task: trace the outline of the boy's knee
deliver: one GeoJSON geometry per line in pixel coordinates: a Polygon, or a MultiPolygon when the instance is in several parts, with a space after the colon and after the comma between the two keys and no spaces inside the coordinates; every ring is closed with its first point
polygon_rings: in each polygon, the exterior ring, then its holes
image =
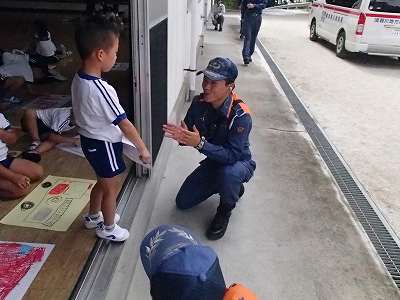
{"type": "Polygon", "coordinates": [[[29,192],[29,188],[20,188],[16,186],[12,191],[9,191],[10,195],[10,199],[15,199],[20,198],[28,194],[29,192]]]}
{"type": "Polygon", "coordinates": [[[40,179],[43,176],[44,172],[43,167],[38,164],[35,164],[32,169],[31,172],[30,176],[29,176],[32,181],[36,181],[40,179]]]}

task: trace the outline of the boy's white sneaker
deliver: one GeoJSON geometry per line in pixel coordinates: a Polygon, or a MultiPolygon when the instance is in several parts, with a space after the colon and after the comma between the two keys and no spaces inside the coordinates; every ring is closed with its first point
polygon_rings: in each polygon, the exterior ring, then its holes
{"type": "MultiPolygon", "coordinates": [[[[95,229],[100,223],[104,222],[104,220],[102,212],[100,210],[99,215],[99,217],[95,219],[91,219],[88,213],[84,215],[83,216],[84,222],[84,226],[88,229],[95,229]]],[[[121,219],[120,218],[119,214],[115,213],[114,222],[115,223],[119,223],[117,222],[121,219]]]]}
{"type": "Polygon", "coordinates": [[[129,232],[128,230],[121,227],[117,224],[115,224],[113,229],[109,230],[105,229],[105,227],[103,223],[101,223],[96,229],[96,235],[100,238],[116,242],[120,242],[124,241],[129,238],[129,232]]]}

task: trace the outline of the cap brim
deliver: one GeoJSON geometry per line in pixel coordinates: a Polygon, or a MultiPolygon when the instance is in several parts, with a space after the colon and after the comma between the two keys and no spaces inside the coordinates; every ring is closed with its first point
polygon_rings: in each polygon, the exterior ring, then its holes
{"type": "Polygon", "coordinates": [[[198,72],[197,71],[196,75],[204,74],[204,76],[210,80],[215,81],[225,80],[228,79],[224,76],[208,70],[202,70],[198,72]]]}

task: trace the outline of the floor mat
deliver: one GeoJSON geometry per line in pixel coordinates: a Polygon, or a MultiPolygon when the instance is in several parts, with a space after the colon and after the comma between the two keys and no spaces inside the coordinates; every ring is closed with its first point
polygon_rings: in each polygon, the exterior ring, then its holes
{"type": "Polygon", "coordinates": [[[96,182],[95,180],[90,180],[75,178],[49,176],[44,180],[9,213],[0,221],[2,224],[58,231],[66,231],[89,201],[91,190],[96,182]]]}
{"type": "Polygon", "coordinates": [[[69,95],[57,95],[53,94],[53,95],[40,96],[34,99],[29,103],[24,106],[25,109],[30,108],[35,109],[39,109],[56,108],[63,107],[66,105],[71,103],[71,96],[69,95]]]}

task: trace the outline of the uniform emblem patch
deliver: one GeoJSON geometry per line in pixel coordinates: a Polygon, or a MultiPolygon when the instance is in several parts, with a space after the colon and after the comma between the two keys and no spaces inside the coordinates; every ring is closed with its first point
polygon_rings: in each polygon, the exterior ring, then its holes
{"type": "Polygon", "coordinates": [[[244,127],[237,127],[237,132],[239,133],[243,133],[245,129],[244,127]]]}

